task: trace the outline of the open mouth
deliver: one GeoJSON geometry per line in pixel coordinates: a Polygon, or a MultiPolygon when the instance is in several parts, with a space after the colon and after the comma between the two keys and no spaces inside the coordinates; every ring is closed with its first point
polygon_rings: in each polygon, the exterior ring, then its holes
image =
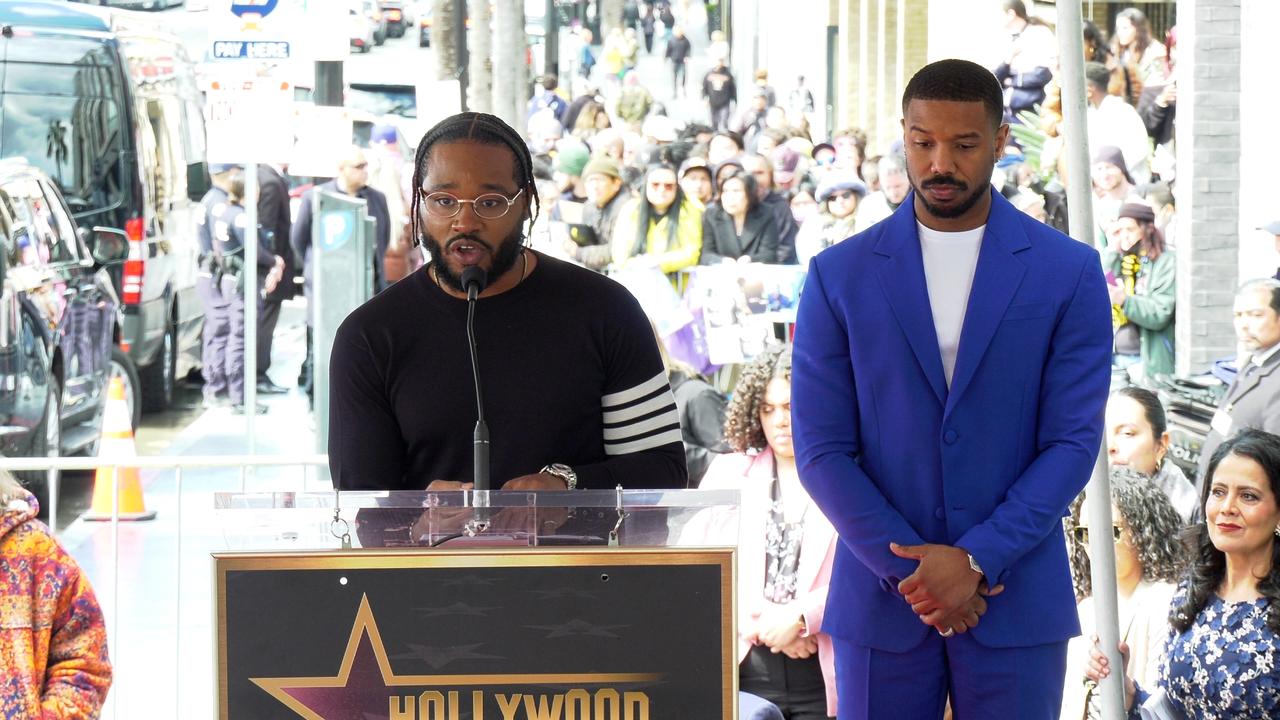
{"type": "Polygon", "coordinates": [[[488,247],[481,242],[469,239],[459,239],[449,243],[448,252],[456,258],[462,265],[477,265],[489,251],[488,247]]]}

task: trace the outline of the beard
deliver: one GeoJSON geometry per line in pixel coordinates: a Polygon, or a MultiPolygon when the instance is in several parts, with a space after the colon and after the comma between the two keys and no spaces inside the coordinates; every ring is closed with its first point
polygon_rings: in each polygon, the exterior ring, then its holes
{"type": "Polygon", "coordinates": [[[453,236],[443,243],[429,234],[425,234],[425,243],[438,281],[460,292],[465,292],[460,273],[456,273],[445,261],[445,249],[447,245],[460,240],[466,240],[485,248],[490,254],[491,262],[487,270],[488,280],[490,284],[512,269],[523,248],[524,236],[518,224],[512,232],[500,241],[496,247],[472,234],[462,234],[453,236]]]}
{"type": "Polygon", "coordinates": [[[976,188],[971,190],[967,184],[951,175],[935,175],[919,183],[908,168],[908,180],[917,197],[932,216],[947,219],[961,217],[975,206],[982,198],[983,193],[988,192],[992,171],[988,170],[986,177],[976,188]],[[931,187],[953,187],[959,194],[969,191],[967,195],[961,195],[958,203],[950,207],[934,205],[921,190],[931,187]]]}

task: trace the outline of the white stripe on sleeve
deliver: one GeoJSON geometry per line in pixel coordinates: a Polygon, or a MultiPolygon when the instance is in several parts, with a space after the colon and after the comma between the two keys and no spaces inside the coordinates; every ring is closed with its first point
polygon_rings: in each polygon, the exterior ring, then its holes
{"type": "Polygon", "coordinates": [[[606,443],[632,438],[660,428],[673,425],[679,426],[680,420],[678,410],[673,406],[667,411],[646,420],[613,428],[606,427],[603,432],[603,437],[606,443]]]}
{"type": "Polygon", "coordinates": [[[606,408],[615,407],[622,405],[653,393],[665,386],[669,388],[669,381],[665,371],[660,373],[648,381],[628,389],[602,396],[602,406],[606,408]]]}
{"type": "Polygon", "coordinates": [[[605,451],[607,455],[622,455],[652,449],[671,443],[678,443],[682,441],[682,434],[680,429],[674,428],[663,433],[622,444],[605,443],[605,451]]]}

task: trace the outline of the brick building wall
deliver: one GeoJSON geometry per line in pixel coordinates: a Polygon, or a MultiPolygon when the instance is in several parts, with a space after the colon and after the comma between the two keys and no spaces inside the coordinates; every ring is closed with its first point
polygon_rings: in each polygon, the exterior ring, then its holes
{"type": "Polygon", "coordinates": [[[1179,209],[1176,240],[1178,267],[1177,318],[1175,335],[1178,374],[1201,371],[1215,359],[1235,353],[1235,340],[1231,321],[1233,298],[1239,275],[1238,257],[1241,129],[1240,112],[1241,68],[1241,0],[1178,0],[1180,61],[1177,142],[1178,205],[1179,209]]]}

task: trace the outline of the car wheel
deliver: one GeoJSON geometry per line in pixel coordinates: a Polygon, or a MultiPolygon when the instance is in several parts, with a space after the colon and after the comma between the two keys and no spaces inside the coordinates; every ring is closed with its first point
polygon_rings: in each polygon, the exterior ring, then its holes
{"type": "MultiPolygon", "coordinates": [[[[61,388],[57,378],[50,374],[46,400],[44,417],[32,440],[30,457],[60,457],[61,433],[61,419],[60,414],[61,388]]],[[[46,471],[24,471],[17,474],[23,485],[35,495],[41,508],[41,517],[48,518],[49,489],[59,481],[60,470],[48,470],[46,471]]]]}
{"type": "Polygon", "coordinates": [[[139,371],[140,379],[142,406],[142,411],[157,412],[165,410],[172,404],[174,394],[176,367],[177,343],[176,329],[171,320],[166,329],[161,348],[152,363],[139,371]]]}
{"type": "Polygon", "coordinates": [[[139,426],[141,421],[142,404],[139,397],[140,387],[139,375],[132,359],[124,351],[117,347],[113,347],[110,362],[110,372],[104,394],[109,391],[111,383],[115,378],[119,378],[124,386],[124,395],[129,411],[131,426],[135,431],[139,426]]]}

